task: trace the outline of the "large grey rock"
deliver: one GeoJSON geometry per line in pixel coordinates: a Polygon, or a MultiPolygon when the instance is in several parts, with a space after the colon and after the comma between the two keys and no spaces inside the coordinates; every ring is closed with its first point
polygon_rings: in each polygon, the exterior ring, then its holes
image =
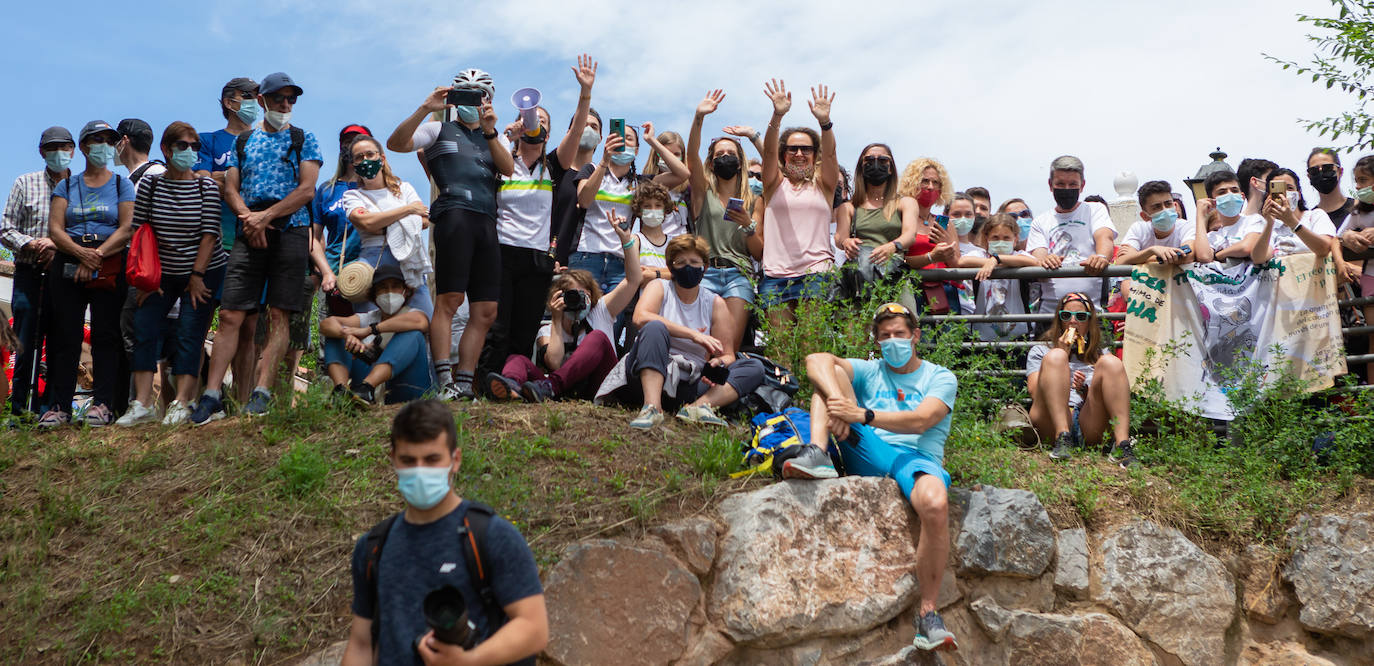
{"type": "Polygon", "coordinates": [[[1029,491],[986,486],[972,493],[955,546],[962,571],[998,574],[1030,578],[1039,577],[1047,568],[1055,551],[1054,530],[1046,511],[1034,494],[1029,491]]]}
{"type": "Polygon", "coordinates": [[[915,554],[918,520],[892,479],[864,477],[848,477],[831,481],[778,483],[753,492],[734,495],[723,501],[718,511],[727,530],[719,542],[709,613],[736,642],[761,647],[785,645],[809,638],[857,634],[892,619],[916,598],[915,554]]]}
{"type": "Polygon", "coordinates": [[[1089,565],[1086,530],[1082,528],[1059,530],[1056,539],[1057,548],[1054,581],[1054,588],[1072,599],[1081,599],[1086,597],[1089,589],[1089,565]]]}
{"type": "Polygon", "coordinates": [[[1299,616],[1302,625],[1312,631],[1361,638],[1374,633],[1374,513],[1363,513],[1348,517],[1325,515],[1314,517],[1303,515],[1296,526],[1289,530],[1290,542],[1296,547],[1285,573],[1302,605],[1299,616]]]}
{"type": "Polygon", "coordinates": [[[1054,609],[1055,594],[1051,577],[1047,575],[1036,579],[1024,579],[1001,576],[989,576],[972,581],[969,585],[969,599],[977,599],[984,596],[989,598],[1004,608],[1026,610],[1040,612],[1047,612],[1054,609]]]}
{"type": "Polygon", "coordinates": [[[996,643],[1002,644],[1005,661],[995,662],[1016,665],[1072,666],[1094,664],[1109,664],[1113,666],[1150,666],[1157,663],[1151,651],[1135,634],[1110,615],[1095,613],[1076,615],[1043,614],[1002,608],[987,597],[975,600],[970,607],[978,621],[996,643]]]}
{"type": "Polygon", "coordinates": [[[1239,666],[1336,666],[1333,661],[1310,654],[1305,647],[1300,644],[1288,642],[1270,642],[1268,643],[1253,643],[1248,645],[1243,649],[1237,662],[1239,666]]]}
{"type": "Polygon", "coordinates": [[[564,666],[624,663],[627,647],[633,650],[635,664],[668,664],[682,657],[687,647],[691,615],[702,597],[697,577],[665,553],[604,540],[575,543],[565,550],[562,558],[548,576],[544,590],[551,634],[545,655],[564,666]]]}
{"type": "Polygon", "coordinates": [[[1235,583],[1220,561],[1204,552],[1176,530],[1162,527],[1152,522],[1138,521],[1120,529],[1100,544],[1102,565],[1099,601],[1111,609],[1133,629],[1187,665],[1210,666],[1225,662],[1225,632],[1233,619],[1236,603],[1235,583]]]}

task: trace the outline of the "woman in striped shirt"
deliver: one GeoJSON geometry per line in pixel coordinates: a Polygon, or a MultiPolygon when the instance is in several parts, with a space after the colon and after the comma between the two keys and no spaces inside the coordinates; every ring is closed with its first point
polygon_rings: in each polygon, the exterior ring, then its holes
{"type": "Polygon", "coordinates": [[[136,229],[145,223],[151,225],[156,235],[161,269],[161,289],[139,293],[134,319],[134,347],[132,365],[136,396],[116,425],[127,426],[157,420],[151,390],[164,323],[173,306],[179,304],[174,350],[169,351],[176,383],[176,399],[169,405],[163,424],[176,425],[187,420],[195,396],[205,337],[217,304],[215,296],[224,277],[227,256],[221,242],[219,189],[210,177],[196,177],[192,171],[201,146],[197,132],[191,125],[177,120],[164,129],[160,145],[168,168],[165,174],[148,176],[140,182],[134,204],[133,224],[136,229]]]}

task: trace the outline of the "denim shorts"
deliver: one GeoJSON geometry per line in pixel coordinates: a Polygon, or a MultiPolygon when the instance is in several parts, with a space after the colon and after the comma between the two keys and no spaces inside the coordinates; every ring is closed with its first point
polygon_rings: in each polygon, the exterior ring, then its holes
{"type": "Polygon", "coordinates": [[[765,276],[759,287],[759,304],[765,308],[788,303],[806,298],[811,299],[825,297],[831,276],[827,273],[813,273],[804,276],[785,278],[765,276]]]}
{"type": "Polygon", "coordinates": [[[704,275],[702,284],[712,292],[724,298],[739,298],[753,304],[755,298],[754,286],[739,268],[708,268],[704,275]]]}

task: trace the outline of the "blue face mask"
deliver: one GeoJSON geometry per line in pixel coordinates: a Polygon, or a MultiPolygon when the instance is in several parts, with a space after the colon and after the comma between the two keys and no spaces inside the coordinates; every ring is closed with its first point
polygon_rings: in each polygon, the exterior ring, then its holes
{"type": "Polygon", "coordinates": [[[1023,241],[1027,239],[1030,231],[1033,219],[1029,218],[1018,218],[1019,238],[1023,241]]]}
{"type": "Polygon", "coordinates": [[[441,467],[412,467],[397,470],[398,488],[407,504],[417,509],[426,510],[435,506],[446,497],[450,489],[450,466],[441,467]]]}
{"type": "Polygon", "coordinates": [[[894,368],[902,368],[909,362],[913,354],[913,345],[911,339],[901,338],[889,338],[880,342],[881,353],[885,363],[894,368]]]}
{"type": "Polygon", "coordinates": [[[456,111],[460,121],[466,124],[477,122],[479,115],[477,107],[459,105],[461,106],[455,106],[456,111]]]}
{"type": "Polygon", "coordinates": [[[1151,216],[1151,222],[1155,231],[1162,233],[1172,231],[1178,218],[1177,212],[1172,208],[1167,208],[1159,211],[1151,216]]]}
{"type": "Polygon", "coordinates": [[[762,196],[763,190],[763,185],[761,180],[751,178],[749,182],[749,188],[754,196],[762,196]]]}
{"type": "Polygon", "coordinates": [[[257,121],[261,115],[261,109],[255,99],[246,99],[242,100],[236,114],[245,124],[251,125],[257,121]]]}
{"type": "Polygon", "coordinates": [[[950,218],[950,225],[954,227],[959,236],[966,236],[971,230],[974,224],[974,218],[970,217],[964,218],[950,218]]]}
{"type": "Polygon", "coordinates": [[[181,150],[174,150],[169,159],[170,165],[181,171],[192,169],[198,158],[197,152],[188,148],[181,150]]]}
{"type": "Polygon", "coordinates": [[[44,156],[45,162],[49,170],[56,173],[67,169],[72,159],[72,152],[64,150],[45,151],[44,156]]]}
{"type": "Polygon", "coordinates": [[[1245,201],[1244,197],[1239,193],[1232,192],[1221,196],[1216,199],[1217,210],[1222,215],[1226,217],[1235,217],[1239,215],[1243,208],[1245,201]]]}
{"type": "Polygon", "coordinates": [[[107,144],[92,144],[88,150],[87,155],[87,161],[91,166],[100,167],[104,167],[113,161],[116,151],[113,145],[107,144]]]}
{"type": "Polygon", "coordinates": [[[632,164],[636,157],[636,152],[628,150],[625,151],[613,153],[610,159],[613,164],[622,166],[625,165],[632,164]]]}

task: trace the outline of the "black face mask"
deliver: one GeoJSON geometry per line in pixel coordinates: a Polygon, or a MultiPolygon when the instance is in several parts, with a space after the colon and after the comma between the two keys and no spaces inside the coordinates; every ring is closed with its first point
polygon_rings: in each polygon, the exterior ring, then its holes
{"type": "Polygon", "coordinates": [[[865,162],[863,166],[863,176],[866,184],[871,185],[884,185],[891,177],[892,173],[890,168],[886,162],[873,160],[865,162]]]}
{"type": "Polygon", "coordinates": [[[729,154],[716,156],[712,161],[712,169],[718,179],[727,180],[732,179],[740,173],[740,162],[737,156],[729,154]]]}
{"type": "Polygon", "coordinates": [[[1336,172],[1322,172],[1314,176],[1310,175],[1309,180],[1313,188],[1322,194],[1328,194],[1336,189],[1340,178],[1336,172]]]}
{"type": "Polygon", "coordinates": [[[679,286],[685,289],[690,289],[699,285],[704,277],[705,266],[698,266],[687,265],[679,268],[675,267],[670,268],[670,273],[674,282],[679,286]]]}
{"type": "Polygon", "coordinates": [[[1080,188],[1053,188],[1053,197],[1057,205],[1060,209],[1067,210],[1071,209],[1077,204],[1081,190],[1080,188]]]}

